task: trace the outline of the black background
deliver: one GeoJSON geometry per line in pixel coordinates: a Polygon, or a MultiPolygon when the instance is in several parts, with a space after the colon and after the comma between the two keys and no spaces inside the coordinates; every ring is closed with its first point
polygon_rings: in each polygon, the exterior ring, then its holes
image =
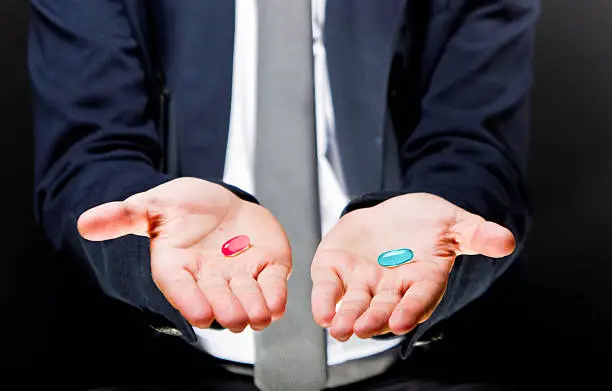
{"type": "MultiPolygon", "coordinates": [[[[512,382],[523,388],[544,382],[566,385],[575,382],[583,387],[605,378],[612,331],[612,308],[610,304],[612,281],[612,52],[612,0],[545,0],[537,34],[536,81],[532,102],[532,155],[530,165],[530,188],[535,220],[527,251],[529,258],[518,264],[495,286],[488,298],[478,301],[464,312],[447,336],[448,344],[428,368],[431,375],[455,375],[512,382]]],[[[25,59],[28,5],[26,0],[1,0],[0,5],[0,214],[0,354],[3,358],[0,374],[10,372],[30,380],[42,371],[52,371],[68,377],[88,366],[79,355],[87,349],[71,337],[95,318],[78,315],[82,304],[64,285],[55,259],[48,252],[35,229],[32,208],[32,142],[28,79],[25,59]]]]}

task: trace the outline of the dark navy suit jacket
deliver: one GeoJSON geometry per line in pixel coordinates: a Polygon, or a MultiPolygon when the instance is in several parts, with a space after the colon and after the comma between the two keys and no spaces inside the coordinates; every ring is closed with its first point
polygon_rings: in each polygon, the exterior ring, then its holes
{"type": "MultiPolygon", "coordinates": [[[[32,0],[29,60],[35,111],[35,198],[37,218],[58,251],[78,259],[105,294],[139,308],[149,316],[181,330],[187,339],[193,341],[194,333],[151,282],[147,239],[129,237],[102,243],[86,242],[76,232],[76,219],[84,210],[105,202],[123,199],[180,175],[219,181],[222,177],[227,142],[233,62],[234,2],[227,0],[32,0]]],[[[529,216],[524,188],[528,143],[528,95],[532,82],[532,33],[539,11],[538,0],[328,0],[325,35],[341,159],[349,193],[354,199],[347,210],[372,205],[396,194],[415,192],[434,193],[461,207],[508,227],[523,241],[529,216]],[[401,168],[401,182],[391,187],[385,185],[385,156],[397,155],[401,168]]],[[[250,197],[233,188],[242,198],[250,197]]]]}

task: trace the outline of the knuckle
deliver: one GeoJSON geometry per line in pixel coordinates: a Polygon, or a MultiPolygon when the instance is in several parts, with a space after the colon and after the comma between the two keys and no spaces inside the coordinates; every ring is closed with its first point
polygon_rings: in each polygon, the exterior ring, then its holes
{"type": "Polygon", "coordinates": [[[431,294],[425,290],[421,288],[415,288],[410,291],[409,299],[414,302],[417,302],[422,303],[426,302],[431,298],[431,294]]]}
{"type": "Polygon", "coordinates": [[[408,329],[414,327],[417,323],[417,317],[413,313],[404,311],[402,312],[400,317],[395,317],[394,319],[390,319],[389,324],[389,328],[393,333],[398,335],[404,333],[408,329]]]}
{"type": "Polygon", "coordinates": [[[400,291],[403,284],[403,279],[399,276],[394,275],[390,277],[388,276],[379,279],[376,285],[375,291],[379,294],[394,294],[400,291]]]}
{"type": "Polygon", "coordinates": [[[271,300],[272,306],[274,309],[284,309],[285,306],[287,301],[287,293],[286,289],[282,289],[274,294],[275,295],[269,295],[271,296],[271,300]]]}
{"type": "Polygon", "coordinates": [[[388,309],[390,308],[371,308],[370,311],[370,315],[372,319],[374,319],[375,323],[378,323],[387,319],[388,319],[392,312],[393,311],[388,309]]]}
{"type": "Polygon", "coordinates": [[[328,273],[331,266],[332,266],[332,262],[330,260],[331,257],[328,250],[319,250],[315,255],[312,262],[311,267],[311,274],[314,278],[318,278],[328,273]]]}
{"type": "Polygon", "coordinates": [[[388,312],[393,309],[396,305],[397,301],[391,298],[379,298],[374,302],[372,306],[372,310],[388,312]]]}
{"type": "Polygon", "coordinates": [[[220,275],[210,274],[202,277],[200,281],[207,287],[212,291],[218,293],[225,292],[228,287],[228,281],[220,275]]]}
{"type": "Polygon", "coordinates": [[[320,280],[313,283],[313,290],[316,295],[325,296],[334,296],[339,289],[338,285],[334,282],[329,280],[320,280]]]}
{"type": "Polygon", "coordinates": [[[347,299],[342,301],[342,304],[338,312],[342,314],[351,313],[355,312],[356,311],[365,306],[365,304],[363,301],[356,299],[347,299]]]}
{"type": "Polygon", "coordinates": [[[371,297],[371,292],[369,288],[365,286],[359,285],[357,286],[349,287],[349,289],[347,295],[349,299],[364,300],[369,300],[371,297]]]}
{"type": "Polygon", "coordinates": [[[229,282],[230,287],[233,289],[246,290],[244,289],[252,290],[252,279],[246,276],[240,275],[236,276],[234,276],[229,282]]]}
{"type": "Polygon", "coordinates": [[[280,281],[272,280],[274,281],[266,281],[259,284],[262,291],[266,295],[271,297],[274,296],[280,296],[285,297],[287,293],[287,287],[284,282],[280,281]]]}

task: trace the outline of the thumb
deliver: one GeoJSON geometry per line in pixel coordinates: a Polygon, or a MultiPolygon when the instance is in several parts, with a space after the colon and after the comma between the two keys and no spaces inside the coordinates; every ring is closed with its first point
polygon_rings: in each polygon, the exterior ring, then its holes
{"type": "Polygon", "coordinates": [[[113,239],[132,234],[147,236],[149,222],[148,221],[147,204],[145,198],[139,194],[121,202],[112,202],[101,205],[88,210],[81,215],[77,222],[77,227],[79,232],[85,239],[93,241],[101,241],[113,239]]]}
{"type": "Polygon", "coordinates": [[[455,237],[459,245],[460,250],[459,253],[466,255],[472,255],[479,254],[494,258],[500,258],[512,254],[516,246],[516,241],[511,231],[495,223],[486,220],[479,216],[466,212],[465,211],[457,221],[454,227],[455,237]]]}

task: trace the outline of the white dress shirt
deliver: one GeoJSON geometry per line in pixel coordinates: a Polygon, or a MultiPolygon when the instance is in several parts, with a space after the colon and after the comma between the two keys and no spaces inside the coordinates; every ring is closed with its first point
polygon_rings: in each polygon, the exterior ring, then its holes
{"type": "MultiPolygon", "coordinates": [[[[234,185],[256,196],[254,182],[254,164],[256,137],[257,16],[256,0],[236,0],[236,24],[232,98],[229,135],[224,174],[224,182],[234,185]]],[[[329,148],[336,148],[335,127],[332,99],[328,76],[325,49],[323,41],[323,29],[325,17],[325,0],[312,0],[313,10],[313,35],[314,39],[316,120],[321,228],[322,236],[334,225],[343,209],[349,201],[343,186],[342,172],[341,167],[333,167],[325,155],[329,148]]],[[[238,363],[253,364],[255,356],[255,343],[252,329],[247,327],[241,334],[234,334],[228,330],[194,329],[199,340],[198,346],[210,354],[219,358],[238,363]]],[[[330,366],[373,355],[387,350],[401,343],[401,337],[386,340],[360,339],[355,336],[342,344],[328,335],[327,342],[327,362],[330,366]]]]}

